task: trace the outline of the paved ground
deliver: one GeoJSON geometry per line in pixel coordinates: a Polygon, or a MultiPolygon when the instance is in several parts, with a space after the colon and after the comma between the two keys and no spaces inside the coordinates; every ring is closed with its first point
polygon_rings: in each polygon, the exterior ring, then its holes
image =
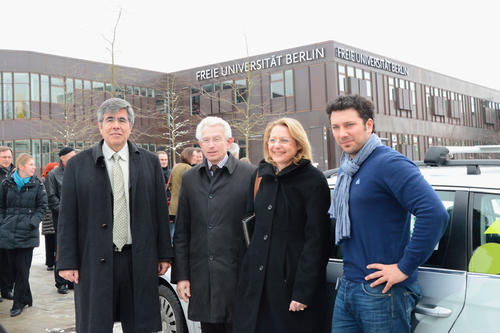
{"type": "MultiPolygon", "coordinates": [[[[30,284],[33,296],[33,306],[25,309],[21,315],[11,318],[10,315],[10,309],[12,306],[12,301],[4,299],[0,304],[0,323],[6,328],[8,333],[57,333],[62,332],[67,333],[74,332],[75,323],[74,310],[73,291],[66,295],[58,294],[54,284],[53,272],[46,270],[45,262],[44,239],[42,235],[40,247],[34,250],[33,262],[30,273],[30,284]]],[[[116,333],[121,332],[121,328],[118,323],[113,331],[116,333]]]]}

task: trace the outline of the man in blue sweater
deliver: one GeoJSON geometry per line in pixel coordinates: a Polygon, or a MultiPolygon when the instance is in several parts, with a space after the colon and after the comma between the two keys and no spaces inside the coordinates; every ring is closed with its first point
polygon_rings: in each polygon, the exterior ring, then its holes
{"type": "Polygon", "coordinates": [[[417,268],[427,260],[445,230],[449,217],[437,194],[422,176],[417,166],[405,156],[382,144],[374,132],[373,103],[357,95],[339,97],[327,107],[333,134],[337,143],[343,151],[340,168],[330,210],[331,216],[336,219],[336,244],[342,246],[344,272],[336,298],[333,319],[332,332],[411,332],[411,313],[421,296],[417,281],[417,268]],[[410,238],[410,214],[417,216],[410,238]]]}

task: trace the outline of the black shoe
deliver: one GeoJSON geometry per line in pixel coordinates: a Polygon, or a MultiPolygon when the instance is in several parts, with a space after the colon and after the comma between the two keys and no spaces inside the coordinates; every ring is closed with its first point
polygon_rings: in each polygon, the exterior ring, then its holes
{"type": "Polygon", "coordinates": [[[68,294],[68,289],[66,285],[63,285],[57,288],[57,292],[61,294],[68,294]]]}
{"type": "Polygon", "coordinates": [[[24,307],[20,307],[22,308],[12,308],[10,311],[10,316],[13,317],[20,315],[22,312],[24,307]]]}
{"type": "Polygon", "coordinates": [[[53,271],[54,270],[54,266],[47,266],[46,270],[49,271],[53,271]]]}
{"type": "Polygon", "coordinates": [[[13,300],[13,295],[12,291],[6,291],[8,292],[3,292],[1,293],[1,297],[2,297],[9,300],[13,300]]]}

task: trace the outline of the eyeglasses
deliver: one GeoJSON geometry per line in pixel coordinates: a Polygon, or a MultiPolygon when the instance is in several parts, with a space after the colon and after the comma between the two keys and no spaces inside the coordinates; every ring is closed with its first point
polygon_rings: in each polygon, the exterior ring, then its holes
{"type": "Polygon", "coordinates": [[[286,138],[279,138],[281,139],[273,138],[269,138],[268,142],[269,143],[267,144],[274,145],[278,143],[282,145],[288,145],[286,144],[290,143],[290,139],[286,138]]]}
{"type": "Polygon", "coordinates": [[[223,142],[224,140],[224,138],[217,136],[218,137],[210,138],[202,138],[200,141],[202,145],[206,145],[210,143],[211,142],[215,144],[218,144],[223,142]]]}
{"type": "Polygon", "coordinates": [[[116,118],[111,116],[104,118],[104,122],[107,124],[112,124],[116,122],[116,121],[120,124],[127,124],[129,122],[127,118],[123,117],[116,118]]]}

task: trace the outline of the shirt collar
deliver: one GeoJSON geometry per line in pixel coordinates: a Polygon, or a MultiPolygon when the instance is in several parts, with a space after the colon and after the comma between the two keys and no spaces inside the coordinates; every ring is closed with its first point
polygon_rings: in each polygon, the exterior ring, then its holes
{"type": "MultiPolygon", "coordinates": [[[[229,155],[227,153],[226,156],[219,162],[217,164],[218,167],[221,168],[227,163],[229,155]]],[[[207,163],[209,171],[210,170],[212,166],[212,164],[207,158],[207,163]]]]}
{"type": "MultiPolygon", "coordinates": [[[[115,151],[109,147],[105,141],[104,140],[102,147],[102,151],[104,156],[106,160],[112,160],[114,153],[115,155],[115,151]]],[[[128,144],[127,142],[118,153],[120,157],[122,160],[127,161],[129,157],[129,153],[128,144]]]]}

